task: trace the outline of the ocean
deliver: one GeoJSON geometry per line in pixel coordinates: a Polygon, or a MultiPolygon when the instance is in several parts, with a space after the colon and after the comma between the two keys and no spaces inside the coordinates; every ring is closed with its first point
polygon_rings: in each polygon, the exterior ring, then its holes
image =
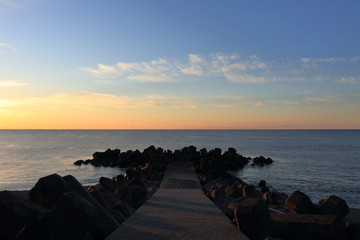
{"type": "Polygon", "coordinates": [[[337,195],[345,199],[350,207],[360,208],[360,130],[0,130],[0,190],[18,190],[31,189],[39,178],[53,173],[57,173],[62,176],[72,174],[83,184],[96,184],[101,176],[112,177],[122,173],[124,169],[103,167],[97,168],[90,165],[74,166],[73,162],[80,159],[90,159],[94,152],[117,148],[123,151],[139,149],[141,151],[151,145],[165,149],[175,150],[192,145],[210,150],[217,147],[224,151],[231,147],[235,148],[240,155],[252,157],[261,156],[273,158],[274,164],[262,167],[251,167],[250,164],[243,169],[233,173],[249,184],[256,184],[264,178],[271,188],[289,194],[296,190],[304,191],[315,203],[331,194],[337,195]]]}

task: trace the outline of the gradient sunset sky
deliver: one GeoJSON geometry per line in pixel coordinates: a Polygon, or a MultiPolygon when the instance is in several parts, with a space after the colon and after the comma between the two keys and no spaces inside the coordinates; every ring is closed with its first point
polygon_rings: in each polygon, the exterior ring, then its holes
{"type": "Polygon", "coordinates": [[[0,0],[0,129],[319,129],[360,128],[360,1],[354,0],[302,1],[268,0],[259,1],[241,0],[76,0],[0,0]]]}

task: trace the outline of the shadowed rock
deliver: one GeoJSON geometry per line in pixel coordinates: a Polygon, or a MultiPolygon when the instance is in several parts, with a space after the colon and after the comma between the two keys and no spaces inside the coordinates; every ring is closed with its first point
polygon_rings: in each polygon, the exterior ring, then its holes
{"type": "Polygon", "coordinates": [[[22,233],[26,235],[30,234],[33,230],[33,226],[37,225],[46,215],[49,211],[18,196],[11,192],[6,191],[2,191],[0,194],[0,239],[15,239],[22,233]]]}
{"type": "Polygon", "coordinates": [[[327,199],[320,200],[319,205],[320,213],[326,215],[335,215],[341,218],[344,218],[349,212],[349,208],[346,202],[346,201],[339,197],[334,195],[331,195],[326,198],[327,199]]]}
{"type": "Polygon", "coordinates": [[[307,195],[300,191],[294,191],[286,200],[286,205],[289,211],[294,214],[315,214],[316,212],[315,206],[307,195]]]}

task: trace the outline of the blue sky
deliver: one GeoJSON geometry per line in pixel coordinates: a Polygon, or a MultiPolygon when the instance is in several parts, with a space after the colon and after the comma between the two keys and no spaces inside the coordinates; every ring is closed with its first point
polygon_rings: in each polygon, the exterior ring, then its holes
{"type": "Polygon", "coordinates": [[[161,128],[160,123],[166,128],[360,128],[360,76],[360,1],[204,1],[158,1],[106,1],[0,0],[0,123],[0,128],[95,128],[161,128]],[[36,119],[42,119],[44,112],[51,111],[54,117],[36,123],[36,119]],[[96,123],[86,120],[95,114],[104,114],[96,123]],[[66,125],[54,119],[67,112],[66,125]],[[71,117],[73,112],[82,113],[81,117],[71,117]],[[173,113],[174,118],[160,116],[173,113]],[[114,122],[108,122],[107,118],[114,118],[114,122]],[[27,119],[35,119],[28,124],[27,119]]]}

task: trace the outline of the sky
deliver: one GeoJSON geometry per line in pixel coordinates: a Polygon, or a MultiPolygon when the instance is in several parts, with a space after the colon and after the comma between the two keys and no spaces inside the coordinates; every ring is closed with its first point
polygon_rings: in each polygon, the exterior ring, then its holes
{"type": "Polygon", "coordinates": [[[0,0],[0,129],[360,129],[360,1],[354,0],[303,1],[267,0],[250,1],[246,0],[108,0],[104,1],[96,0],[0,0]]]}

